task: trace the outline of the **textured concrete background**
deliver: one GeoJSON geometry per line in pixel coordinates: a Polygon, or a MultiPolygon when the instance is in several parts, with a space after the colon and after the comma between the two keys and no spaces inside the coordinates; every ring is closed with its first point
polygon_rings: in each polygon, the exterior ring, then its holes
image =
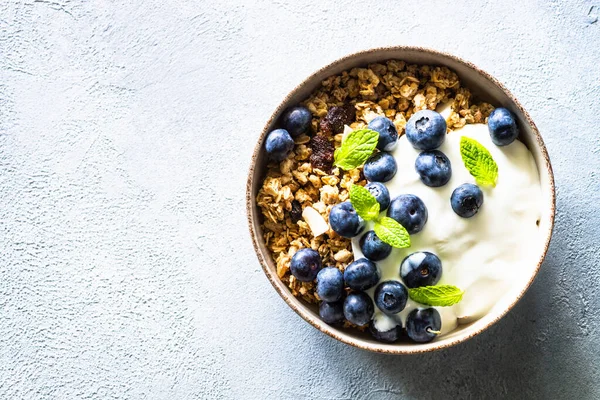
{"type": "Polygon", "coordinates": [[[409,399],[600,399],[599,227],[600,223],[600,1],[421,2],[324,0],[302,7],[298,1],[206,1],[140,0],[71,2],[63,0],[2,0],[0,12],[0,399],[382,399],[398,397],[409,399]],[[391,44],[425,45],[456,54],[474,62],[504,82],[531,113],[544,136],[554,165],[558,190],[558,213],[555,234],[545,265],[529,293],[507,317],[483,335],[457,347],[425,356],[395,357],[372,354],[339,344],[307,325],[286,306],[266,280],[250,245],[244,214],[244,184],[253,144],[269,114],[291,88],[315,69],[351,51],[391,44]]]}

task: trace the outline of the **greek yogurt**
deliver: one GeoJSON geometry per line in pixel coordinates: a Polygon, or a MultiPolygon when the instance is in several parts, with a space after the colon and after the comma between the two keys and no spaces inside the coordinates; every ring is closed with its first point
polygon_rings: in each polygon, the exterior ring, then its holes
{"type": "MultiPolygon", "coordinates": [[[[400,138],[396,147],[391,153],[397,162],[398,171],[392,180],[386,183],[392,199],[401,194],[413,194],[421,198],[428,210],[428,219],[422,231],[411,236],[411,248],[393,250],[389,257],[376,263],[381,273],[381,282],[388,280],[401,280],[399,273],[400,265],[406,256],[416,251],[429,251],[437,255],[442,261],[442,275],[438,285],[447,284],[456,286],[465,291],[462,301],[450,307],[436,307],[442,319],[441,335],[453,331],[459,323],[471,322],[482,317],[512,289],[523,286],[522,276],[530,276],[538,263],[534,250],[542,239],[538,225],[541,214],[540,206],[542,199],[539,175],[532,155],[522,142],[516,140],[508,146],[499,147],[493,144],[486,124],[471,124],[449,133],[439,149],[449,158],[452,168],[452,176],[448,183],[441,187],[428,187],[421,182],[415,168],[415,161],[420,151],[413,148],[405,136],[400,138]],[[498,178],[496,187],[481,187],[484,194],[483,205],[477,214],[470,218],[461,218],[453,210],[450,204],[450,198],[454,189],[464,183],[476,183],[464,165],[460,153],[460,140],[463,135],[477,140],[489,150],[498,166],[498,178]]],[[[399,324],[405,324],[405,318],[412,309],[426,307],[409,299],[404,310],[394,316],[387,316],[377,309],[374,316],[375,327],[381,331],[386,331],[399,324]]],[[[359,244],[361,234],[351,240],[355,259],[363,257],[359,244]]],[[[364,232],[373,229],[373,223],[369,222],[364,232]]],[[[372,298],[375,288],[371,288],[367,292],[372,298]]]]}

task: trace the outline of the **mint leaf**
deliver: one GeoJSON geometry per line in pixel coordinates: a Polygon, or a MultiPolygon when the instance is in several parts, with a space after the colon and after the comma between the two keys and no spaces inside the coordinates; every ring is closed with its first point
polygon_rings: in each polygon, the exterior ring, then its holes
{"type": "Polygon", "coordinates": [[[409,288],[408,290],[410,298],[416,302],[427,305],[434,306],[450,306],[460,302],[463,296],[464,292],[457,287],[452,285],[438,285],[436,286],[426,286],[415,288],[409,288]]]}
{"type": "Polygon", "coordinates": [[[383,217],[375,222],[374,229],[377,236],[384,242],[396,248],[405,248],[410,247],[411,244],[409,235],[405,228],[394,219],[387,217],[383,217]]]}
{"type": "Polygon", "coordinates": [[[356,185],[353,184],[350,190],[350,200],[352,205],[360,217],[367,221],[374,220],[379,216],[380,206],[375,197],[371,194],[369,190],[362,186],[356,185]]]}
{"type": "Polygon", "coordinates": [[[465,166],[472,176],[475,177],[477,183],[481,185],[495,187],[498,175],[498,166],[487,149],[476,140],[463,136],[460,142],[460,152],[465,166]]]}
{"type": "Polygon", "coordinates": [[[346,137],[339,148],[334,151],[334,165],[346,170],[350,170],[358,167],[363,164],[371,155],[376,147],[379,136],[378,132],[368,129],[354,130],[346,137]]]}

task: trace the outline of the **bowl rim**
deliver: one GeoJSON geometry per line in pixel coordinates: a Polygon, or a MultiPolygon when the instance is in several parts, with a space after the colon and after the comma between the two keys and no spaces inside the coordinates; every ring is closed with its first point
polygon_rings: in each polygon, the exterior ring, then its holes
{"type": "Polygon", "coordinates": [[[246,186],[246,208],[248,225],[254,249],[262,268],[270,283],[291,309],[312,326],[331,337],[344,343],[360,349],[378,353],[393,354],[417,354],[435,351],[454,346],[466,341],[483,332],[502,318],[515,306],[528,290],[537,276],[547,254],[554,228],[556,207],[556,199],[554,175],[547,149],[537,127],[529,114],[511,92],[498,80],[472,63],[452,54],[426,47],[398,45],[372,48],[350,53],[335,60],[320,68],[304,79],[291,90],[277,106],[264,126],[253,151],[246,186]],[[509,97],[523,115],[530,126],[545,162],[545,166],[548,172],[551,201],[549,231],[543,246],[543,252],[529,281],[507,307],[494,318],[481,327],[467,335],[459,336],[453,340],[440,343],[430,342],[430,346],[424,347],[416,344],[412,350],[401,347],[395,348],[391,345],[382,343],[366,344],[355,338],[347,338],[337,333],[338,329],[329,325],[308,313],[305,305],[298,307],[292,302],[293,295],[288,291],[280,287],[277,282],[281,282],[277,274],[271,272],[260,248],[258,236],[263,234],[254,230],[253,217],[256,210],[255,197],[252,192],[254,174],[264,138],[271,125],[293,95],[320,74],[352,59],[368,54],[388,51],[424,52],[435,56],[448,58],[475,71],[496,86],[509,97]]]}

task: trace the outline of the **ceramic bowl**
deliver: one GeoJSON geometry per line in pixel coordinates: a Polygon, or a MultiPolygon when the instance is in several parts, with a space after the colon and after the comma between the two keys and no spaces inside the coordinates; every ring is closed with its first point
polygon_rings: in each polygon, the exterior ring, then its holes
{"type": "Polygon", "coordinates": [[[396,47],[377,48],[348,55],[320,69],[302,82],[287,95],[272,114],[264,127],[256,145],[249,170],[246,201],[248,222],[253,245],[261,265],[267,277],[275,289],[288,305],[307,322],[322,332],[344,343],[363,349],[376,352],[395,354],[419,353],[441,349],[461,343],[484,331],[501,318],[517,303],[531,285],[542,264],[551,239],[555,213],[555,192],[552,168],[543,140],[530,116],[514,96],[496,79],[473,64],[452,55],[424,48],[400,46],[396,47]],[[536,162],[541,181],[542,195],[540,228],[542,239],[539,244],[532,244],[532,251],[537,252],[537,265],[530,275],[522,277],[522,285],[516,285],[516,289],[505,295],[488,314],[476,321],[463,325],[459,325],[457,329],[429,343],[423,344],[406,343],[386,344],[375,341],[366,334],[351,329],[339,329],[323,322],[319,317],[317,307],[306,303],[293,296],[287,287],[281,282],[276,273],[276,267],[264,242],[260,226],[261,214],[256,204],[255,199],[264,177],[267,158],[263,147],[266,134],[272,130],[281,113],[288,107],[294,105],[307,98],[312,91],[318,87],[323,79],[349,69],[390,59],[404,60],[409,63],[436,65],[445,65],[457,73],[463,85],[469,88],[475,96],[496,106],[502,106],[511,110],[517,118],[520,132],[520,139],[531,151],[536,162]]]}

